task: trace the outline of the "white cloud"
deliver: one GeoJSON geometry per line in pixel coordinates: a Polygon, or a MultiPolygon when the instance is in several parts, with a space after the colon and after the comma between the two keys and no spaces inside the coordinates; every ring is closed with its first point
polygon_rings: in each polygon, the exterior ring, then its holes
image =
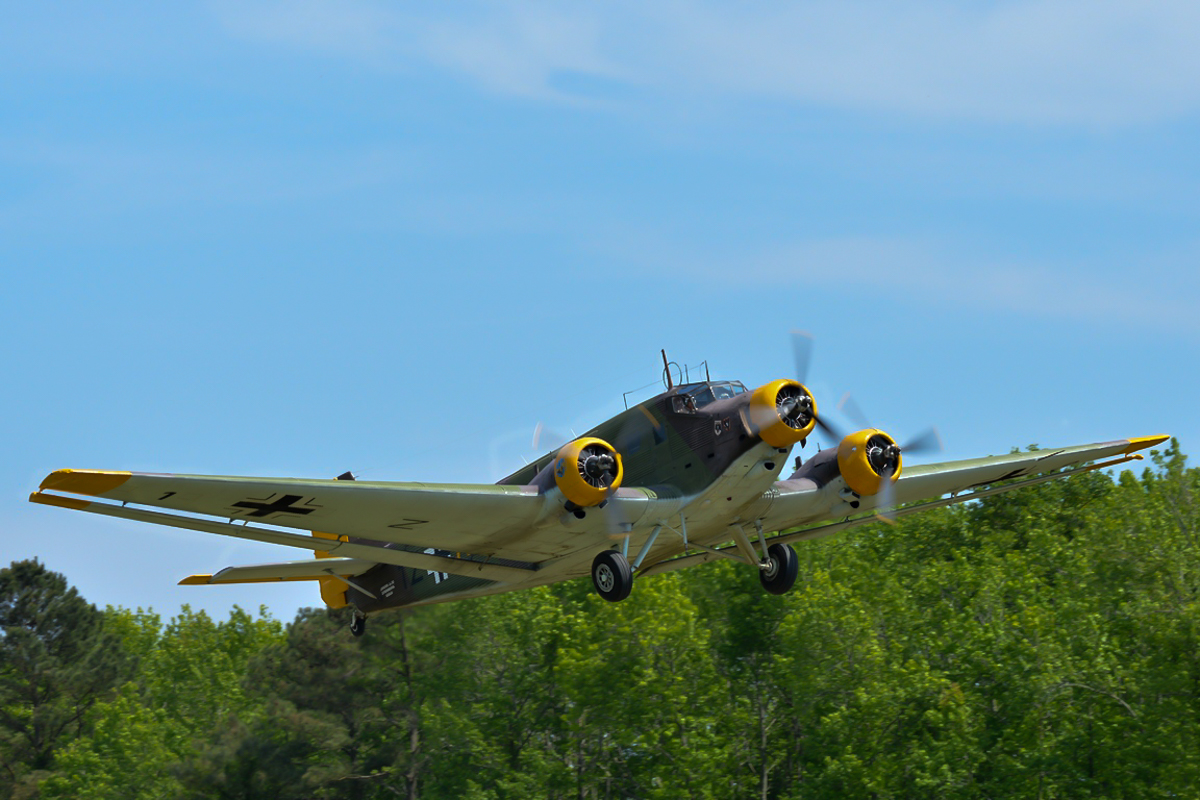
{"type": "Polygon", "coordinates": [[[1186,0],[1020,0],[967,4],[935,0],[889,3],[878,0],[808,0],[789,2],[569,5],[503,1],[408,8],[366,0],[308,3],[223,4],[217,7],[221,18],[235,35],[290,43],[393,66],[430,62],[501,93],[559,99],[570,97],[556,85],[563,74],[584,75],[673,98],[763,98],[870,112],[888,112],[945,119],[1028,124],[1122,125],[1152,122],[1193,114],[1200,105],[1200,5],[1186,0]]]}

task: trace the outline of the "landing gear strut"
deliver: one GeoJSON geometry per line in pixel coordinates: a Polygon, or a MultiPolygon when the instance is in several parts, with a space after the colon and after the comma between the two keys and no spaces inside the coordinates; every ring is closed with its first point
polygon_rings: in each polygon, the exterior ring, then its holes
{"type": "Polygon", "coordinates": [[[625,599],[631,592],[633,580],[631,567],[623,554],[615,550],[604,550],[596,556],[592,565],[592,577],[597,593],[607,601],[616,602],[625,599]]]}
{"type": "Polygon", "coordinates": [[[366,617],[359,612],[356,611],[352,617],[350,624],[350,632],[356,637],[361,637],[365,632],[366,617]]]}
{"type": "Polygon", "coordinates": [[[798,572],[798,559],[793,548],[789,545],[776,543],[770,546],[767,552],[767,559],[760,571],[760,581],[765,590],[771,594],[782,595],[791,589],[796,580],[798,572]]]}

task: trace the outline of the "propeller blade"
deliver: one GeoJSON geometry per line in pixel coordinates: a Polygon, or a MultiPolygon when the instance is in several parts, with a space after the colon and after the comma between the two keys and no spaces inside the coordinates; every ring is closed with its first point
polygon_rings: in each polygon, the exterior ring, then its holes
{"type": "Polygon", "coordinates": [[[794,363],[794,378],[803,385],[807,385],[807,376],[811,359],[813,344],[813,338],[811,334],[802,331],[794,330],[791,332],[794,363]]]}
{"type": "Polygon", "coordinates": [[[571,440],[571,439],[552,429],[547,428],[540,420],[536,425],[533,435],[531,444],[533,451],[539,451],[544,439],[547,442],[552,443],[550,449],[556,450],[571,440]]]}
{"type": "Polygon", "coordinates": [[[861,429],[871,428],[873,427],[865,414],[848,391],[840,400],[837,406],[838,410],[842,413],[861,429]]]}
{"type": "Polygon", "coordinates": [[[941,452],[944,448],[943,442],[936,427],[931,427],[910,440],[901,447],[901,452],[906,453],[941,452]]]}
{"type": "Polygon", "coordinates": [[[895,484],[889,475],[883,477],[879,491],[877,495],[875,516],[881,521],[893,525],[897,524],[895,512],[895,484]]]}
{"type": "MultiPolygon", "coordinates": [[[[895,484],[888,475],[883,477],[879,493],[877,495],[877,509],[874,515],[881,521],[892,525],[896,524],[896,513],[895,484]]],[[[936,427],[931,427],[898,448],[902,454],[938,451],[943,450],[943,444],[936,427]]]]}
{"type": "Polygon", "coordinates": [[[611,493],[613,491],[611,487],[616,477],[615,473],[610,469],[606,469],[598,478],[601,486],[611,493]]]}
{"type": "Polygon", "coordinates": [[[834,444],[841,442],[845,438],[846,434],[839,428],[818,415],[814,415],[815,424],[832,439],[834,444]]]}

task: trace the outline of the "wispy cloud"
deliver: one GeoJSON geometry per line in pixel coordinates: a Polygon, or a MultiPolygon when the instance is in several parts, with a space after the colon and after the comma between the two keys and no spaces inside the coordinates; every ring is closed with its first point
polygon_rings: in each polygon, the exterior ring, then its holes
{"type": "Polygon", "coordinates": [[[429,6],[417,10],[365,0],[342,3],[327,0],[287,3],[266,0],[256,3],[222,3],[214,6],[220,18],[236,36],[299,46],[360,60],[380,68],[399,70],[430,65],[465,77],[502,94],[566,101],[576,98],[554,87],[559,75],[573,73],[616,78],[620,68],[600,55],[599,38],[604,31],[603,19],[581,8],[560,8],[550,4],[480,3],[455,6],[447,16],[447,7],[429,6]]]}
{"type": "Polygon", "coordinates": [[[560,100],[573,97],[562,85],[563,75],[581,75],[687,102],[686,98],[763,98],[861,111],[901,113],[916,117],[1027,124],[1128,125],[1182,117],[1200,111],[1200,5],[1184,0],[1023,0],[968,4],[934,0],[890,4],[879,0],[811,0],[746,4],[621,2],[586,6],[503,1],[401,8],[375,1],[285,3],[266,1],[216,5],[221,21],[237,36],[314,48],[392,68],[431,63],[501,93],[560,100]]]}
{"type": "Polygon", "coordinates": [[[297,205],[314,200],[328,202],[335,198],[412,181],[419,169],[415,154],[395,147],[323,152],[316,148],[268,154],[250,147],[240,152],[183,143],[156,147],[137,147],[121,142],[56,143],[16,137],[0,139],[0,168],[30,176],[23,191],[12,191],[0,197],[0,230],[27,231],[41,227],[58,228],[64,207],[73,209],[72,224],[108,220],[130,214],[183,208],[274,207],[283,204],[297,205]]]}
{"type": "Polygon", "coordinates": [[[742,286],[772,287],[788,296],[801,292],[814,296],[857,294],[869,303],[881,299],[917,308],[971,310],[1063,322],[1117,324],[1191,336],[1200,335],[1200,323],[1193,311],[1194,298],[1200,295],[1200,240],[1175,251],[1143,254],[1118,263],[999,257],[980,260],[977,247],[968,252],[943,243],[895,239],[849,238],[794,242],[739,254],[684,251],[670,244],[640,242],[636,250],[624,251],[624,258],[642,270],[658,271],[726,286],[733,277],[742,286]]]}

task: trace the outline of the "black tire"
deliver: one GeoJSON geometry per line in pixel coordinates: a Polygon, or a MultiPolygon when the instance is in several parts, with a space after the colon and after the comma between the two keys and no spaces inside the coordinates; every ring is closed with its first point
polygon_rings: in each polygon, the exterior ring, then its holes
{"type": "Polygon", "coordinates": [[[352,617],[350,625],[350,630],[353,636],[360,637],[365,633],[365,626],[366,620],[365,616],[360,616],[356,614],[352,617]]]}
{"type": "Polygon", "coordinates": [[[592,576],[594,585],[598,594],[607,601],[617,602],[629,596],[633,583],[632,570],[624,555],[614,550],[604,550],[596,556],[592,565],[592,576]]]}
{"type": "Polygon", "coordinates": [[[760,570],[760,580],[764,589],[771,594],[781,595],[789,591],[795,583],[798,573],[798,559],[793,548],[789,545],[783,544],[773,544],[768,550],[768,568],[760,570]]]}

